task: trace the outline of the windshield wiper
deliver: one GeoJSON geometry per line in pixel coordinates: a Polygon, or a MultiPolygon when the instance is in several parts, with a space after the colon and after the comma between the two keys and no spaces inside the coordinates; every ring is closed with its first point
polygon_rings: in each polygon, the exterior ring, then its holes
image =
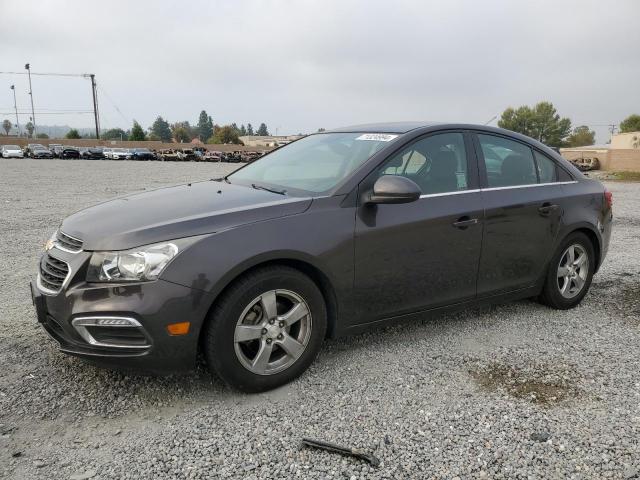
{"type": "Polygon", "coordinates": [[[280,190],[274,189],[253,183],[250,185],[255,189],[263,190],[282,195],[286,195],[286,190],[280,190]]]}

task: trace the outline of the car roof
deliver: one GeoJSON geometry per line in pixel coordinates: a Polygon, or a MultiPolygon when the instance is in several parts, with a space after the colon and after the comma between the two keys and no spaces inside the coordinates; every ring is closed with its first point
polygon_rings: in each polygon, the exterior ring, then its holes
{"type": "Polygon", "coordinates": [[[398,133],[402,134],[420,128],[436,126],[441,124],[441,122],[435,122],[423,121],[419,122],[415,121],[409,121],[405,122],[395,122],[375,123],[355,125],[328,130],[326,133],[351,132],[385,133],[398,133]]]}

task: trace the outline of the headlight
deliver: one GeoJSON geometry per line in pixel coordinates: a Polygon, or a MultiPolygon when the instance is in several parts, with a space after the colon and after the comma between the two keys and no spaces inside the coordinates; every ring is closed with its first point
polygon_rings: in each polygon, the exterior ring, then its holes
{"type": "Polygon", "coordinates": [[[134,282],[155,280],[174,257],[178,254],[179,248],[175,243],[161,243],[142,247],[126,251],[104,252],[94,252],[87,273],[87,282],[134,282]]]}

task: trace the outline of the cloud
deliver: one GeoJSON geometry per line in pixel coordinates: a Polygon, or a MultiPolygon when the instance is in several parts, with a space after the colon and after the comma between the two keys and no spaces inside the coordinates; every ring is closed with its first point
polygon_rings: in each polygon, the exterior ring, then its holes
{"type": "MultiPolygon", "coordinates": [[[[28,3],[0,0],[3,18],[11,18],[0,31],[3,70],[21,70],[28,60],[35,71],[94,72],[101,90],[100,103],[103,126],[127,126],[133,117],[148,127],[159,113],[171,121],[196,120],[200,109],[206,109],[218,123],[266,123],[275,131],[294,133],[349,124],[383,120],[426,119],[483,123],[510,105],[530,104],[543,99],[553,101],[560,113],[579,123],[617,123],[640,106],[638,46],[640,9],[638,2],[555,1],[515,2],[510,1],[376,2],[362,0],[322,1],[251,0],[198,2],[126,1],[97,2],[65,1],[28,3]]],[[[90,107],[91,101],[88,81],[39,77],[33,81],[36,109],[90,107]]],[[[78,126],[91,126],[91,115],[47,117],[47,123],[72,123],[78,126]]],[[[1,81],[15,82],[20,93],[19,104],[29,104],[24,78],[0,76],[1,81]]],[[[8,93],[0,99],[0,107],[13,105],[8,93]]],[[[599,140],[606,141],[605,128],[598,128],[599,140]]]]}

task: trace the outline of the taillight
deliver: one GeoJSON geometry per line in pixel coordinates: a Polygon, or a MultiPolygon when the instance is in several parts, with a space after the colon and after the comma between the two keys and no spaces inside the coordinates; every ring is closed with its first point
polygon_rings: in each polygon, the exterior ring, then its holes
{"type": "Polygon", "coordinates": [[[605,202],[608,208],[611,209],[613,204],[613,197],[612,192],[608,191],[610,190],[605,189],[604,194],[604,196],[605,202]]]}

